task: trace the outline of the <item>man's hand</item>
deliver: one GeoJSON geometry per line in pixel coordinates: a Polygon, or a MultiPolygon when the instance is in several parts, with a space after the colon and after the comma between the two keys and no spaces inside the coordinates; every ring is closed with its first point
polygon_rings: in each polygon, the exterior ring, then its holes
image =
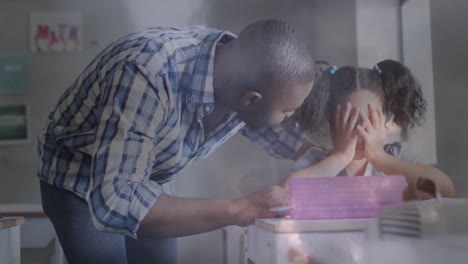
{"type": "Polygon", "coordinates": [[[271,212],[269,209],[280,206],[284,206],[288,204],[288,195],[285,189],[275,186],[263,191],[255,193],[247,197],[235,200],[218,200],[187,198],[182,198],[164,194],[160,196],[156,204],[152,207],[143,220],[138,231],[138,237],[179,237],[203,233],[227,226],[232,225],[246,226],[253,223],[256,218],[267,218],[284,216],[284,213],[279,213],[271,212]]]}
{"type": "Polygon", "coordinates": [[[247,226],[251,224],[258,218],[271,218],[285,216],[286,212],[274,212],[270,211],[271,208],[288,205],[288,195],[287,190],[278,186],[274,186],[270,188],[253,194],[247,197],[237,200],[233,201],[233,205],[231,211],[233,215],[238,215],[237,225],[242,226],[247,226]]]}

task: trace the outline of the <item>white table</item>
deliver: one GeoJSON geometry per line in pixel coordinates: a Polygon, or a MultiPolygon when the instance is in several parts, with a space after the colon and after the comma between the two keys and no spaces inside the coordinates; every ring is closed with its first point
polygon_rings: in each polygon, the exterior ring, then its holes
{"type": "Polygon", "coordinates": [[[26,218],[26,223],[22,226],[21,239],[21,248],[46,248],[52,240],[54,242],[55,250],[55,264],[64,264],[64,255],[61,246],[50,221],[43,211],[41,204],[0,204],[0,214],[7,216],[18,216],[26,218]]]}
{"type": "Polygon", "coordinates": [[[223,249],[223,264],[245,264],[245,252],[244,235],[247,229],[242,227],[236,226],[229,226],[222,229],[223,249]]]}
{"type": "Polygon", "coordinates": [[[20,225],[25,222],[24,218],[20,217],[5,217],[0,219],[0,263],[5,264],[21,264],[20,247],[20,225]]]}
{"type": "Polygon", "coordinates": [[[312,220],[298,221],[287,219],[258,219],[254,225],[247,228],[247,233],[245,237],[245,263],[264,264],[271,264],[290,263],[291,251],[294,250],[306,256],[310,257],[315,261],[319,263],[326,260],[326,263],[347,263],[348,260],[359,258],[362,253],[367,231],[369,220],[365,219],[321,220],[312,220]],[[329,262],[332,258],[335,262],[329,262]]]}

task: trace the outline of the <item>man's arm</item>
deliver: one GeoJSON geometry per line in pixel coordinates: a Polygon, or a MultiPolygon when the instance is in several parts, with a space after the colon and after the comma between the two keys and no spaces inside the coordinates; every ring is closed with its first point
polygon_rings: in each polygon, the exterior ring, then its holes
{"type": "Polygon", "coordinates": [[[288,118],[280,124],[275,126],[269,127],[261,130],[255,131],[248,128],[241,129],[241,134],[248,138],[250,140],[262,146],[267,153],[277,158],[296,160],[304,154],[310,147],[318,147],[318,145],[309,140],[305,134],[292,118],[288,118]]]}
{"type": "Polygon", "coordinates": [[[333,177],[339,174],[349,163],[349,159],[345,155],[334,153],[334,154],[324,157],[317,158],[310,160],[309,165],[306,167],[296,169],[281,182],[279,186],[287,187],[290,180],[296,178],[305,178],[328,177],[333,177]]]}
{"type": "Polygon", "coordinates": [[[287,204],[287,193],[284,189],[277,187],[272,188],[259,192],[255,193],[251,196],[235,200],[214,200],[204,199],[182,198],[166,195],[161,195],[155,205],[150,210],[142,222],[138,232],[138,237],[178,237],[192,235],[211,231],[226,226],[233,225],[246,226],[252,224],[256,218],[272,218],[280,215],[272,212],[268,209],[279,206],[283,206],[287,204]]]}
{"type": "Polygon", "coordinates": [[[100,112],[100,116],[93,153],[92,180],[92,189],[88,198],[88,202],[94,224],[98,230],[125,234],[134,237],[138,235],[146,237],[173,237],[190,235],[205,232],[229,225],[248,225],[257,217],[272,217],[276,215],[268,210],[272,207],[286,205],[287,197],[285,190],[277,187],[254,194],[248,197],[231,201],[181,198],[163,194],[160,185],[149,179],[151,169],[156,161],[157,151],[157,132],[165,123],[167,97],[163,93],[166,89],[156,89],[164,86],[166,82],[158,79],[150,81],[137,65],[129,63],[120,66],[106,79],[100,112]]]}
{"type": "Polygon", "coordinates": [[[123,63],[116,67],[104,77],[102,84],[102,92],[99,113],[99,118],[92,155],[91,182],[91,190],[88,198],[88,202],[93,222],[97,230],[120,233],[135,237],[139,223],[143,218],[162,192],[161,186],[153,181],[149,180],[149,174],[156,158],[156,147],[155,142],[156,132],[164,122],[165,112],[164,101],[160,101],[162,96],[145,74],[142,73],[138,65],[131,63],[123,63]]]}

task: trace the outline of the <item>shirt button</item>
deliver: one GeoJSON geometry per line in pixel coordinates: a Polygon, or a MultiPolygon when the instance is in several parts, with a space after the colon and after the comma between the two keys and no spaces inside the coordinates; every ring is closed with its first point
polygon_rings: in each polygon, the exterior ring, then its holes
{"type": "Polygon", "coordinates": [[[211,107],[209,106],[205,106],[205,110],[206,112],[210,112],[211,111],[211,107]]]}

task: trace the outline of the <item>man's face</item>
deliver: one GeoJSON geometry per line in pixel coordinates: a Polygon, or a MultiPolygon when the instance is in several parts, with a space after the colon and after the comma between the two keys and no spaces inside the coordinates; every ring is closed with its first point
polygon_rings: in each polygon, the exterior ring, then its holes
{"type": "MultiPolygon", "coordinates": [[[[237,110],[238,115],[246,124],[250,129],[260,129],[269,126],[281,123],[285,118],[294,114],[295,110],[301,106],[305,99],[312,89],[313,83],[309,81],[309,83],[297,85],[286,85],[273,89],[263,94],[256,100],[250,100],[249,103],[245,104],[237,110]]],[[[248,93],[246,96],[249,97],[248,93]]]]}

